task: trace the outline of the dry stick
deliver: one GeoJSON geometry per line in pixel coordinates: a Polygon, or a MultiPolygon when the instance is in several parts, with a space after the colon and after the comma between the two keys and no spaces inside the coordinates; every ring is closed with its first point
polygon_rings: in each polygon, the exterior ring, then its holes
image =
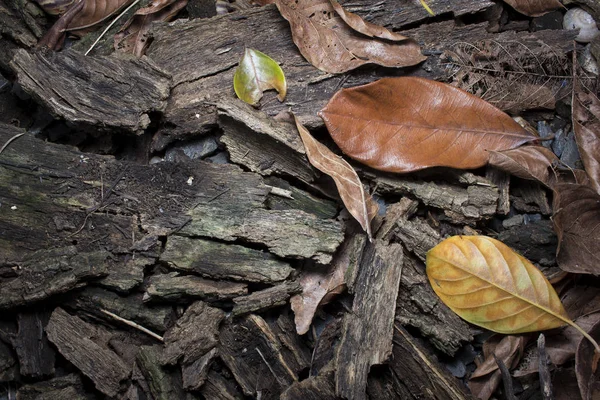
{"type": "Polygon", "coordinates": [[[537,341],[538,353],[538,368],[541,388],[542,396],[544,400],[553,400],[552,387],[550,374],[548,364],[548,359],[545,346],[545,336],[542,334],[540,334],[537,341]]]}
{"type": "Polygon", "coordinates": [[[4,151],[9,144],[20,137],[26,134],[28,132],[24,132],[11,137],[0,149],[0,154],[4,151]]]}
{"type": "Polygon", "coordinates": [[[500,370],[504,388],[506,398],[509,400],[517,400],[514,394],[514,390],[513,385],[512,378],[508,369],[504,362],[493,353],[493,356],[500,370]]]}
{"type": "Polygon", "coordinates": [[[104,30],[90,47],[86,52],[84,55],[87,56],[93,49],[97,44],[114,24],[131,9],[136,5],[138,4],[140,0],[135,0],[133,3],[117,16],[104,30]]]}
{"type": "Polygon", "coordinates": [[[125,324],[137,329],[162,342],[164,342],[164,341],[163,337],[138,324],[132,321],[123,318],[113,313],[103,309],[100,309],[101,312],[121,322],[125,323],[125,324]]]}

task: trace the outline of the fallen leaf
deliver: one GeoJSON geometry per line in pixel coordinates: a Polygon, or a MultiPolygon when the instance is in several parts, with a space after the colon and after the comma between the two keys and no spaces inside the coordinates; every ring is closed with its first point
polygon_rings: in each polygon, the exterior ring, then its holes
{"type": "Polygon", "coordinates": [[[600,100],[590,91],[584,90],[577,76],[574,76],[573,83],[572,112],[572,119],[575,136],[581,158],[586,172],[591,180],[591,186],[595,189],[597,193],[600,193],[600,100]]]}
{"type": "Polygon", "coordinates": [[[552,176],[554,176],[554,169],[559,161],[555,154],[547,148],[540,146],[523,146],[518,148],[502,151],[490,151],[490,155],[489,164],[512,174],[520,178],[531,180],[536,180],[547,186],[550,186],[552,176]]]}
{"type": "Polygon", "coordinates": [[[582,273],[600,275],[600,195],[590,187],[576,184],[559,184],[554,187],[553,216],[554,229],[557,234],[559,242],[557,252],[557,262],[559,267],[565,271],[576,273],[582,273]]]}
{"type": "Polygon", "coordinates": [[[506,366],[510,369],[515,368],[523,356],[524,349],[529,337],[511,335],[507,336],[495,335],[484,342],[483,349],[484,361],[477,368],[470,377],[469,383],[469,387],[474,395],[479,399],[486,400],[490,398],[497,388],[501,381],[501,373],[498,367],[495,357],[503,361],[506,366]]]}
{"type": "Polygon", "coordinates": [[[461,317],[471,323],[496,332],[508,334],[522,333],[550,329],[573,323],[569,318],[552,286],[540,271],[527,260],[499,241],[485,236],[453,236],[443,241],[427,253],[426,270],[431,286],[442,301],[461,317]]]}
{"type": "Polygon", "coordinates": [[[135,13],[125,24],[114,37],[114,49],[127,53],[133,54],[139,58],[144,54],[148,44],[148,33],[153,22],[160,21],[169,21],[183,8],[187,5],[188,0],[154,0],[146,7],[138,9],[135,13]]]}
{"type": "Polygon", "coordinates": [[[561,3],[557,0],[503,0],[517,11],[525,15],[533,17],[537,17],[549,12],[563,7],[561,3]]]}
{"type": "Polygon", "coordinates": [[[421,78],[404,77],[400,78],[385,78],[369,84],[337,92],[320,113],[332,137],[345,154],[369,166],[380,170],[394,172],[407,172],[435,166],[443,166],[466,169],[479,167],[487,163],[490,150],[507,150],[536,139],[506,114],[475,96],[449,85],[421,78]]]}
{"type": "Polygon", "coordinates": [[[275,61],[265,54],[256,50],[246,48],[234,75],[233,82],[236,95],[242,100],[252,105],[256,105],[263,96],[263,91],[271,89],[276,89],[279,93],[278,98],[281,102],[285,98],[287,89],[286,79],[282,69],[275,61]]]}
{"type": "Polygon", "coordinates": [[[70,23],[67,29],[73,33],[78,34],[72,31],[78,31],[97,25],[116,13],[133,1],[134,0],[83,0],[84,4],[83,8],[70,23]]]}
{"type": "Polygon", "coordinates": [[[305,334],[309,329],[316,311],[318,307],[326,304],[332,300],[335,296],[345,291],[346,287],[345,273],[351,268],[355,268],[359,260],[353,258],[356,254],[356,248],[362,248],[366,240],[364,235],[355,235],[350,240],[346,240],[336,254],[330,265],[324,267],[317,265],[305,266],[300,275],[299,281],[302,288],[302,293],[291,297],[290,300],[291,307],[294,312],[296,329],[299,335],[305,334]]]}
{"type": "Polygon", "coordinates": [[[329,0],[276,0],[276,4],[281,14],[290,24],[294,42],[304,57],[313,65],[323,71],[331,73],[342,73],[368,63],[391,67],[403,67],[418,64],[427,58],[420,53],[420,47],[413,41],[403,36],[394,34],[381,27],[365,22],[358,22],[360,17],[346,11],[341,11],[342,18],[329,0]],[[344,20],[348,20],[358,31],[351,28],[344,20]],[[386,36],[386,40],[377,39],[382,35],[386,36]],[[391,40],[399,40],[399,42],[391,42],[391,40]]]}
{"type": "Polygon", "coordinates": [[[335,183],[342,201],[350,213],[359,223],[366,232],[370,240],[372,240],[371,221],[377,215],[378,209],[378,205],[365,190],[356,172],[349,163],[322,144],[318,142],[298,120],[294,115],[297,128],[303,141],[307,156],[311,164],[322,172],[332,177],[335,183]]]}
{"type": "MultiPolygon", "coordinates": [[[[596,368],[598,361],[598,354],[595,353],[593,345],[588,340],[581,340],[578,345],[575,360],[575,369],[580,393],[583,400],[590,400],[600,398],[600,371],[596,368]]],[[[589,334],[595,338],[600,338],[600,320],[590,329],[589,334]]]]}

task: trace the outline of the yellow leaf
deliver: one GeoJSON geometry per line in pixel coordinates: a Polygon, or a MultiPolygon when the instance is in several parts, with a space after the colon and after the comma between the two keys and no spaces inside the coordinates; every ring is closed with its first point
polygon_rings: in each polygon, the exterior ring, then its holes
{"type": "Polygon", "coordinates": [[[422,5],[429,14],[433,16],[435,15],[433,11],[431,9],[426,3],[424,0],[420,0],[421,5],[422,5]]]}
{"type": "Polygon", "coordinates": [[[530,262],[499,241],[485,236],[454,236],[443,241],[428,252],[426,270],[432,288],[445,304],[461,317],[471,323],[496,332],[510,334],[545,330],[569,324],[581,331],[569,318],[554,289],[541,272],[530,262]]]}

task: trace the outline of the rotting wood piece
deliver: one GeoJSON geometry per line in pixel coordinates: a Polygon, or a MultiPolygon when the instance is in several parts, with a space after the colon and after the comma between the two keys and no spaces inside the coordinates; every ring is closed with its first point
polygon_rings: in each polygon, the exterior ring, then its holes
{"type": "Polygon", "coordinates": [[[204,384],[209,374],[211,365],[218,354],[217,348],[214,348],[190,364],[182,365],[182,374],[183,388],[188,391],[193,390],[199,390],[204,384]]]}
{"type": "Polygon", "coordinates": [[[74,301],[65,307],[73,307],[78,310],[88,313],[115,324],[114,320],[104,314],[101,310],[105,310],[117,315],[122,318],[136,322],[142,326],[149,329],[161,332],[165,332],[175,319],[175,314],[172,307],[162,305],[150,306],[143,303],[141,294],[135,294],[127,297],[123,297],[109,291],[100,288],[88,287],[77,295],[74,301]]]}
{"type": "Polygon", "coordinates": [[[121,383],[131,374],[131,368],[124,363],[122,359],[104,345],[98,344],[94,340],[97,334],[96,328],[77,317],[70,315],[60,308],[56,308],[52,314],[46,330],[49,339],[58,349],[61,354],[94,382],[97,389],[108,396],[115,397],[121,388],[121,383]]]}
{"type": "Polygon", "coordinates": [[[269,186],[285,190],[291,193],[292,198],[283,197],[274,193],[273,189],[267,199],[267,205],[269,209],[281,210],[288,209],[298,209],[315,215],[320,218],[334,218],[338,213],[338,206],[335,202],[317,197],[292,185],[288,182],[282,179],[275,177],[268,177],[265,181],[269,186]]]}
{"type": "Polygon", "coordinates": [[[282,344],[265,320],[259,316],[251,314],[235,321],[229,321],[221,328],[219,352],[221,358],[231,371],[247,396],[256,396],[259,391],[263,399],[278,399],[280,393],[293,383],[297,381],[299,372],[308,365],[300,365],[293,363],[282,354],[282,344]]]}
{"type": "Polygon", "coordinates": [[[79,126],[130,132],[141,135],[151,122],[150,113],[164,111],[171,87],[170,76],[148,60],[128,59],[121,59],[114,57],[87,57],[79,53],[67,50],[59,53],[40,51],[30,52],[18,50],[10,65],[17,75],[19,84],[40,103],[45,105],[53,114],[79,126]]]}
{"type": "Polygon", "coordinates": [[[336,396],[335,389],[335,381],[333,371],[329,370],[317,376],[310,377],[303,381],[292,384],[281,396],[281,400],[336,400],[340,398],[336,396]]]}
{"type": "Polygon", "coordinates": [[[422,182],[402,177],[382,176],[376,179],[378,193],[407,195],[415,197],[427,206],[434,207],[442,209],[447,217],[454,223],[473,223],[482,219],[488,219],[495,215],[498,201],[498,189],[492,186],[470,185],[465,188],[459,185],[447,183],[422,182]]]}
{"type": "Polygon", "coordinates": [[[80,377],[75,374],[70,374],[63,376],[54,378],[50,380],[25,385],[19,388],[17,392],[17,398],[20,400],[85,400],[89,399],[88,395],[84,392],[82,383],[80,377]]]}
{"type": "Polygon", "coordinates": [[[367,377],[371,366],[385,362],[392,352],[392,345],[394,318],[395,309],[389,305],[395,303],[398,293],[402,270],[403,249],[401,245],[397,244],[386,245],[381,241],[376,239],[373,243],[368,244],[364,251],[355,285],[355,296],[351,312],[344,316],[341,341],[338,348],[335,360],[336,378],[336,392],[339,396],[353,400],[366,399],[367,377]]]}
{"type": "Polygon", "coordinates": [[[233,299],[234,303],[234,307],[232,311],[232,316],[238,316],[249,313],[262,311],[279,306],[285,305],[293,294],[299,293],[302,289],[299,283],[294,281],[292,282],[285,282],[269,288],[254,292],[248,295],[238,297],[233,299]]]}
{"type": "Polygon", "coordinates": [[[211,307],[201,301],[197,301],[188,307],[182,317],[178,319],[176,323],[164,336],[165,346],[162,356],[162,363],[174,365],[180,358],[184,364],[192,363],[201,357],[218,344],[218,338],[219,326],[226,313],[220,309],[211,307]]]}
{"type": "Polygon", "coordinates": [[[211,369],[208,374],[207,382],[201,388],[200,392],[206,399],[223,400],[244,400],[245,398],[240,388],[233,382],[227,379],[217,372],[211,369]]]}
{"type": "Polygon", "coordinates": [[[44,335],[44,327],[48,321],[49,314],[40,312],[35,312],[31,313],[19,313],[17,318],[18,324],[18,330],[17,334],[12,341],[13,346],[19,359],[20,371],[21,375],[27,376],[39,379],[44,376],[50,376],[54,374],[55,351],[50,346],[46,335],[44,335]]]}
{"type": "Polygon", "coordinates": [[[153,346],[142,346],[137,357],[136,362],[148,385],[150,393],[155,400],[165,400],[184,399],[185,397],[183,389],[181,385],[181,378],[177,372],[171,373],[161,366],[162,350],[161,346],[157,345],[153,346]]]}
{"type": "Polygon", "coordinates": [[[158,301],[181,302],[191,299],[200,299],[205,301],[212,302],[231,299],[238,296],[247,294],[247,284],[220,280],[216,281],[189,275],[181,275],[176,272],[165,274],[159,274],[149,277],[148,284],[143,299],[145,301],[158,302],[158,301]]]}
{"type": "Polygon", "coordinates": [[[473,399],[464,386],[421,345],[402,328],[395,325],[394,332],[394,345],[392,355],[389,364],[393,376],[384,376],[384,382],[378,384],[374,380],[381,380],[381,377],[371,376],[369,380],[369,395],[372,400],[380,400],[394,398],[400,398],[410,400],[424,399],[441,400],[462,400],[473,399]],[[380,389],[384,389],[388,391],[387,395],[380,389]]]}
{"type": "Polygon", "coordinates": [[[233,244],[227,244],[196,238],[189,238],[178,236],[172,236],[167,239],[165,248],[159,259],[168,263],[174,269],[193,273],[215,279],[230,279],[248,282],[258,282],[271,283],[285,280],[293,270],[289,264],[269,253],[233,244]]]}

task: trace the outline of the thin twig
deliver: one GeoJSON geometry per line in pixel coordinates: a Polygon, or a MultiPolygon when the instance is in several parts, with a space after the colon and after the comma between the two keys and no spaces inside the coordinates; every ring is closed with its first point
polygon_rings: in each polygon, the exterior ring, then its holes
{"type": "Polygon", "coordinates": [[[4,151],[7,146],[13,141],[26,134],[26,132],[25,132],[18,134],[9,139],[0,149],[0,154],[4,151]]]}
{"type": "Polygon", "coordinates": [[[104,30],[90,47],[86,52],[84,55],[87,56],[93,49],[97,44],[119,19],[123,16],[131,9],[136,5],[138,4],[140,0],[135,0],[133,3],[117,16],[104,30]]]}
{"type": "Polygon", "coordinates": [[[103,309],[100,309],[101,312],[113,318],[145,333],[162,342],[164,342],[164,341],[163,337],[138,324],[132,321],[123,318],[113,313],[103,309]]]}

